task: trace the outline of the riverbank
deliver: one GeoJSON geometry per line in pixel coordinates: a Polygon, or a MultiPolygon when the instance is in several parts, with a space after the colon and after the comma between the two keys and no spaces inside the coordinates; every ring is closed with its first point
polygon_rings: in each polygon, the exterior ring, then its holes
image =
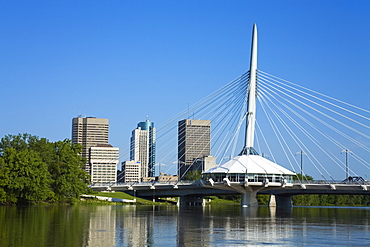
{"type": "MultiPolygon", "coordinates": [[[[177,204],[178,199],[177,197],[171,198],[160,198],[155,201],[145,199],[133,196],[123,192],[95,192],[87,195],[91,198],[81,197],[81,203],[115,204],[149,205],[162,205],[177,204]]],[[[370,196],[357,196],[339,195],[335,196],[321,195],[310,195],[302,196],[292,196],[293,205],[298,206],[358,206],[369,207],[370,203],[370,196]]],[[[204,198],[207,205],[240,205],[241,196],[237,195],[231,195],[227,196],[210,196],[204,198]]],[[[268,205],[270,197],[269,195],[258,195],[257,198],[259,206],[264,206],[268,205]]]]}
{"type": "MultiPolygon", "coordinates": [[[[178,197],[170,198],[160,198],[155,201],[145,199],[133,196],[129,194],[122,192],[95,192],[97,193],[85,194],[81,196],[81,203],[89,203],[106,204],[141,205],[170,205],[168,204],[176,205],[178,201],[178,197]]],[[[239,205],[241,201],[236,198],[221,198],[214,196],[205,198],[206,204],[213,205],[239,205]]]]}
{"type": "Polygon", "coordinates": [[[98,192],[94,193],[81,195],[81,203],[90,203],[107,204],[140,205],[161,205],[176,204],[177,200],[177,198],[171,199],[173,200],[167,199],[159,199],[158,201],[154,202],[151,200],[149,200],[133,196],[123,192],[98,192]]]}

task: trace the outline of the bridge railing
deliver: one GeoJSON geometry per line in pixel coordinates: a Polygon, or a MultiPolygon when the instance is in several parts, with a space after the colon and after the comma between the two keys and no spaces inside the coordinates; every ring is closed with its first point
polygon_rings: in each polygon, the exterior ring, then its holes
{"type": "MultiPolygon", "coordinates": [[[[121,186],[126,186],[130,187],[138,185],[143,186],[164,185],[173,185],[171,186],[180,185],[188,185],[196,182],[198,181],[192,181],[188,180],[190,181],[164,181],[142,182],[120,183],[95,183],[89,186],[94,187],[105,187],[107,188],[121,186]]],[[[364,180],[366,181],[359,181],[351,182],[340,180],[308,180],[302,181],[298,180],[294,180],[292,184],[343,184],[364,185],[370,185],[370,181],[364,180]]]]}
{"type": "Polygon", "coordinates": [[[343,184],[366,185],[370,185],[370,181],[363,181],[349,182],[345,182],[342,180],[305,180],[303,181],[299,180],[295,180],[294,179],[293,184],[343,184]]]}
{"type": "Polygon", "coordinates": [[[189,180],[185,180],[187,181],[181,180],[183,181],[162,181],[144,182],[138,182],[120,183],[96,183],[89,185],[92,187],[107,187],[126,186],[133,186],[138,185],[143,186],[148,185],[146,186],[159,185],[187,185],[193,183],[197,181],[189,180]]]}

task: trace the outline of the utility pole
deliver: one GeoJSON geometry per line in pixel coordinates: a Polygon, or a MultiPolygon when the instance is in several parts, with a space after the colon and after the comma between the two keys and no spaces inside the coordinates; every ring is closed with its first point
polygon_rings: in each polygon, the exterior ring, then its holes
{"type": "Polygon", "coordinates": [[[302,150],[298,152],[295,154],[300,154],[301,158],[300,163],[301,168],[300,166],[301,172],[301,179],[303,179],[303,155],[308,155],[302,150]]]}
{"type": "Polygon", "coordinates": [[[152,167],[159,166],[159,173],[158,178],[161,174],[161,166],[166,166],[166,165],[162,163],[158,163],[156,164],[152,167]]]}
{"type": "Polygon", "coordinates": [[[349,169],[348,165],[349,167],[348,160],[348,154],[351,153],[352,153],[349,149],[345,149],[340,153],[345,153],[346,155],[345,161],[346,171],[346,179],[348,184],[349,180],[348,182],[349,175],[349,169]]]}

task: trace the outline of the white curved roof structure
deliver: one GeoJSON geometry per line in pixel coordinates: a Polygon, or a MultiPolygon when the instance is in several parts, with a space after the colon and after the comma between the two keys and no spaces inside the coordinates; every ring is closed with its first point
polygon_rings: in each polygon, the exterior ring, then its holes
{"type": "Polygon", "coordinates": [[[233,173],[262,174],[271,174],[292,175],[296,175],[296,174],[281,166],[261,156],[257,155],[241,155],[235,157],[222,165],[212,168],[202,174],[223,173],[233,173]]]}

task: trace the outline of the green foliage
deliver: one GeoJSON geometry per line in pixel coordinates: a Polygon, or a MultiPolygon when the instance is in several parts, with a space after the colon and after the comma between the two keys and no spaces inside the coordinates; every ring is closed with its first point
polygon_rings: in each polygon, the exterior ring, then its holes
{"type": "Polygon", "coordinates": [[[17,135],[8,135],[2,138],[0,144],[0,155],[3,155],[4,153],[7,148],[12,148],[17,151],[21,151],[27,149],[28,149],[28,142],[32,142],[34,141],[30,140],[35,138],[28,134],[19,134],[17,135]]]}
{"type": "Polygon", "coordinates": [[[0,156],[0,203],[2,203],[6,202],[6,192],[4,189],[4,188],[9,182],[9,168],[5,165],[5,161],[4,161],[3,157],[0,156]]]}
{"type": "MultiPolygon", "coordinates": [[[[240,200],[241,196],[239,194],[239,201],[236,197],[232,199],[227,199],[227,197],[221,196],[209,196],[205,198],[208,202],[208,204],[213,205],[236,205],[240,204],[240,200]]],[[[229,196],[228,198],[230,198],[229,196]]]]}
{"type": "Polygon", "coordinates": [[[297,205],[297,206],[301,205],[314,206],[370,206],[370,196],[368,195],[298,195],[292,197],[293,205],[297,205]]]}
{"type": "Polygon", "coordinates": [[[83,169],[84,161],[78,154],[81,150],[81,146],[73,144],[68,140],[54,142],[52,148],[51,157],[53,158],[49,165],[49,169],[53,180],[52,187],[55,192],[57,196],[58,200],[62,200],[70,198],[78,198],[80,194],[86,192],[86,186],[89,182],[89,178],[87,174],[83,169]]]}
{"type": "Polygon", "coordinates": [[[49,198],[53,194],[49,186],[50,184],[50,175],[46,165],[35,151],[27,149],[17,151],[12,148],[5,149],[3,157],[5,162],[9,167],[9,172],[8,176],[9,180],[7,184],[4,188],[6,192],[7,201],[13,203],[30,204],[28,203],[43,201],[49,198]]]}
{"type": "Polygon", "coordinates": [[[194,171],[188,171],[184,177],[183,180],[188,180],[192,181],[201,179],[202,177],[201,171],[197,170],[192,170],[194,171]]]}
{"type": "Polygon", "coordinates": [[[26,134],[20,134],[18,135],[8,135],[1,139],[0,144],[0,203],[21,204],[29,204],[46,201],[72,201],[79,198],[80,194],[88,191],[89,177],[83,169],[84,161],[79,155],[81,151],[81,146],[72,143],[68,140],[60,141],[53,143],[44,138],[40,138],[26,134]]]}
{"type": "Polygon", "coordinates": [[[268,205],[270,200],[270,195],[257,195],[256,199],[257,199],[259,205],[268,205]]]}
{"type": "Polygon", "coordinates": [[[312,177],[308,175],[304,175],[302,176],[301,174],[297,174],[293,176],[293,180],[300,181],[308,181],[313,180],[313,177],[312,177]]]}
{"type": "Polygon", "coordinates": [[[220,199],[223,199],[224,200],[236,202],[240,203],[241,201],[241,195],[237,194],[239,195],[235,195],[231,194],[229,195],[222,195],[216,196],[220,199]]]}
{"type": "MultiPolygon", "coordinates": [[[[292,197],[293,205],[298,206],[370,206],[370,195],[297,195],[292,197]]],[[[241,200],[241,195],[223,195],[219,196],[209,196],[206,198],[211,199],[211,204],[239,204],[241,200]]],[[[256,197],[259,205],[268,205],[270,200],[270,195],[264,195],[260,194],[256,197]]]]}

